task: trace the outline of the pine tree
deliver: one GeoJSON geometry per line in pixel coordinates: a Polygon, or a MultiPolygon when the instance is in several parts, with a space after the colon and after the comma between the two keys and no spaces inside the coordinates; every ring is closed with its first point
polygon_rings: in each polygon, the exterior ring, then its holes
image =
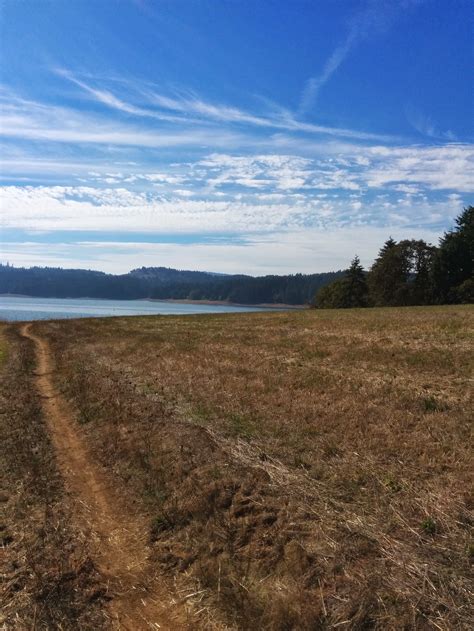
{"type": "Polygon", "coordinates": [[[376,306],[393,306],[430,304],[433,300],[432,269],[436,249],[422,240],[406,240],[396,243],[393,239],[389,239],[384,245],[369,274],[368,280],[371,298],[376,306]]]}
{"type": "Polygon", "coordinates": [[[434,261],[432,278],[437,302],[441,303],[452,302],[463,302],[472,301],[472,290],[467,291],[474,281],[474,207],[469,205],[456,220],[456,227],[444,235],[440,241],[439,249],[434,261]]]}
{"type": "Polygon", "coordinates": [[[391,306],[399,304],[402,298],[403,289],[407,279],[407,270],[403,254],[396,241],[390,237],[383,246],[368,275],[367,281],[369,286],[370,295],[373,301],[376,306],[391,306]]]}
{"type": "Polygon", "coordinates": [[[436,255],[437,249],[421,240],[417,241],[413,240],[409,242],[410,248],[411,267],[407,295],[408,300],[407,304],[417,305],[432,304],[434,296],[432,277],[433,262],[436,255]]]}
{"type": "Polygon", "coordinates": [[[347,308],[368,307],[368,288],[366,280],[366,274],[361,264],[358,256],[355,256],[349,268],[346,272],[344,277],[322,288],[318,293],[316,297],[316,306],[320,308],[347,308]]]}
{"type": "Polygon", "coordinates": [[[366,274],[361,264],[358,256],[356,255],[352,261],[344,279],[345,291],[345,300],[347,304],[347,307],[368,307],[368,289],[366,277],[366,274]]]}

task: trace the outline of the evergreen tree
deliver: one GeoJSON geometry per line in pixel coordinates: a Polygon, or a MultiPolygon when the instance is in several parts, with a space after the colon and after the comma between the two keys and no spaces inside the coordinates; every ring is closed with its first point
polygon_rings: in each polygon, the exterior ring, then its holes
{"type": "Polygon", "coordinates": [[[368,287],[366,278],[366,274],[361,264],[358,256],[356,255],[352,261],[350,267],[346,273],[346,277],[343,279],[345,287],[345,301],[347,307],[368,307],[368,287]]]}
{"type": "Polygon", "coordinates": [[[393,239],[389,239],[384,245],[380,252],[369,273],[368,280],[371,298],[376,306],[393,306],[430,304],[433,298],[432,273],[432,267],[436,249],[422,240],[406,240],[396,243],[393,239]]]}
{"type": "Polygon", "coordinates": [[[371,298],[375,306],[391,306],[400,304],[403,289],[407,279],[408,272],[406,268],[406,262],[402,250],[398,245],[396,241],[390,237],[383,246],[368,275],[368,284],[371,298]]]}
{"type": "Polygon", "coordinates": [[[437,249],[422,240],[411,240],[402,243],[406,243],[408,260],[410,265],[408,281],[407,281],[405,298],[406,298],[405,304],[417,305],[432,304],[434,293],[432,279],[432,271],[434,259],[437,249]]]}
{"type": "Polygon", "coordinates": [[[345,276],[320,289],[316,297],[315,303],[318,308],[347,308],[368,307],[368,288],[366,280],[366,275],[361,264],[358,256],[355,256],[351,263],[350,268],[345,272],[345,276]]]}
{"type": "Polygon", "coordinates": [[[456,220],[456,227],[444,235],[440,241],[439,249],[434,261],[432,278],[437,302],[441,303],[454,302],[472,302],[472,284],[474,280],[474,207],[469,205],[456,220]]]}

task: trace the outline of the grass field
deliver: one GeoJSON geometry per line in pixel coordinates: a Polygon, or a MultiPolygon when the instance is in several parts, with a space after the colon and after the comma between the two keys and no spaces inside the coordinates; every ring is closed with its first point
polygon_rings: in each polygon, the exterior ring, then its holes
{"type": "Polygon", "coordinates": [[[471,456],[474,310],[471,306],[453,307],[323,311],[172,317],[117,318],[34,323],[33,330],[49,342],[56,364],[55,382],[72,404],[79,427],[97,462],[107,471],[124,500],[149,520],[149,556],[158,570],[173,580],[177,594],[192,594],[187,603],[197,614],[195,627],[222,629],[471,629],[469,573],[474,554],[472,535],[473,509],[471,456]]]}

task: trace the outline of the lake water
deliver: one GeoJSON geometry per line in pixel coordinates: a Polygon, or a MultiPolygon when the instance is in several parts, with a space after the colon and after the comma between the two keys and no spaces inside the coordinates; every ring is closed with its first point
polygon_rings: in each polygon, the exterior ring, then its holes
{"type": "Polygon", "coordinates": [[[189,304],[183,303],[137,300],[66,299],[8,296],[0,296],[0,320],[16,321],[93,317],[152,315],[156,314],[175,315],[217,313],[232,313],[258,311],[264,310],[262,308],[254,307],[219,305],[189,304]]]}

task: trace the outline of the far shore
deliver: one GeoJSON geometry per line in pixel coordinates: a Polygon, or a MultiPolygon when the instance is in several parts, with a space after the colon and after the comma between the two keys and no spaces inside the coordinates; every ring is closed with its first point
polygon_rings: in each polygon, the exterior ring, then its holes
{"type": "Polygon", "coordinates": [[[296,305],[292,305],[281,303],[260,303],[256,304],[242,303],[237,303],[228,301],[208,300],[174,299],[158,299],[148,298],[126,299],[116,299],[92,297],[88,296],[77,297],[35,296],[22,294],[2,293],[0,297],[16,297],[38,299],[89,300],[120,300],[127,302],[130,300],[137,300],[151,302],[155,302],[204,305],[222,306],[249,307],[272,309],[277,309],[300,310],[309,308],[308,304],[296,305]]]}
{"type": "Polygon", "coordinates": [[[205,305],[224,306],[249,307],[275,309],[294,309],[299,310],[308,308],[308,305],[291,305],[280,303],[260,303],[256,304],[242,303],[237,303],[228,301],[208,300],[175,299],[155,299],[147,298],[142,300],[153,302],[175,303],[186,304],[198,304],[205,305]]]}

